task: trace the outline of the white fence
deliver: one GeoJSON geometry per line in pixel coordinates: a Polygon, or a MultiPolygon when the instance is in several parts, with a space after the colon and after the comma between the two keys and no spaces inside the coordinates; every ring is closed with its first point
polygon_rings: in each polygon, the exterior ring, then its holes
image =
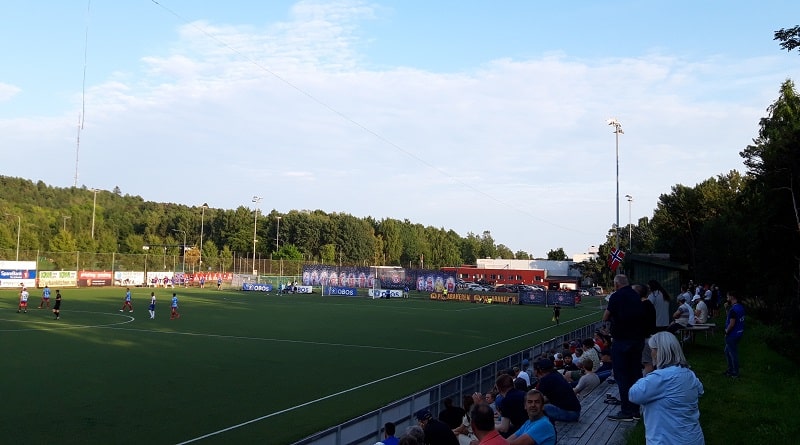
{"type": "Polygon", "coordinates": [[[520,365],[523,359],[532,359],[552,349],[560,350],[564,342],[576,339],[591,338],[601,323],[597,322],[580,328],[509,356],[503,358],[470,372],[403,398],[381,408],[322,431],[298,441],[293,445],[372,445],[383,439],[382,429],[384,424],[391,421],[397,425],[397,436],[402,435],[408,425],[416,425],[412,414],[426,407],[436,414],[444,408],[442,401],[447,397],[459,404],[463,395],[469,395],[475,392],[485,392],[492,388],[499,372],[520,365]]]}

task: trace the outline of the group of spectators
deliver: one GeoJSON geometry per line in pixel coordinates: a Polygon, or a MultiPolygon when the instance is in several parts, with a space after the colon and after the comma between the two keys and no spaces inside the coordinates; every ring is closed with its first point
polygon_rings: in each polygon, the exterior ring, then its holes
{"type": "MultiPolygon", "coordinates": [[[[647,443],[688,444],[704,444],[704,435],[699,423],[699,398],[704,392],[703,385],[688,365],[682,347],[671,327],[685,312],[685,308],[672,312],[670,296],[657,281],[631,285],[625,275],[617,275],[614,280],[615,291],[610,295],[603,319],[608,326],[597,331],[593,338],[565,342],[560,350],[553,350],[498,375],[493,389],[485,394],[476,393],[463,399],[463,407],[455,406],[451,399],[444,400],[444,408],[436,419],[427,408],[414,413],[418,424],[410,427],[395,443],[388,437],[382,444],[481,445],[556,444],[555,421],[574,422],[580,420],[582,399],[604,380],[611,379],[618,385],[620,398],[611,400],[621,409],[607,418],[612,421],[630,421],[644,417],[647,443]]],[[[733,292],[728,292],[725,308],[728,312],[725,324],[727,370],[725,375],[738,377],[738,344],[744,329],[744,310],[733,292]]],[[[713,286],[685,287],[677,300],[682,304],[694,301],[690,314],[696,323],[706,322],[720,306],[721,291],[713,286]]]]}
{"type": "MultiPolygon", "coordinates": [[[[682,287],[677,299],[679,305],[676,311],[672,312],[670,296],[657,281],[652,280],[646,285],[630,284],[626,275],[617,275],[614,280],[615,292],[610,295],[603,320],[610,323],[613,372],[620,394],[620,411],[608,417],[614,421],[627,421],[644,417],[646,441],[652,443],[700,445],[704,443],[704,436],[699,421],[699,398],[704,392],[703,386],[686,361],[681,344],[676,336],[683,328],[707,322],[717,314],[723,294],[717,285],[694,286],[692,282],[682,287]]],[[[725,324],[725,353],[728,365],[725,375],[738,378],[738,345],[744,330],[744,307],[739,303],[735,292],[728,291],[726,306],[728,312],[725,324]]]]}

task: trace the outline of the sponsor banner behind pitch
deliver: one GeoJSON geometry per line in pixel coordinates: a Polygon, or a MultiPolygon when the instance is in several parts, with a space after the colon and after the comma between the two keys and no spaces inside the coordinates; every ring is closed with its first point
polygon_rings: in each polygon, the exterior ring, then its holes
{"type": "Polygon", "coordinates": [[[81,287],[106,286],[111,286],[113,283],[113,272],[109,271],[84,271],[78,271],[78,286],[81,287]]]}
{"type": "Polygon", "coordinates": [[[267,292],[271,292],[273,289],[272,285],[268,283],[248,283],[246,282],[242,284],[242,291],[254,291],[267,292]]]}
{"type": "Polygon", "coordinates": [[[335,286],[329,286],[324,289],[324,295],[334,296],[357,297],[358,293],[356,288],[341,287],[335,286]]]}
{"type": "Polygon", "coordinates": [[[372,288],[375,284],[375,277],[370,275],[370,267],[342,267],[323,265],[303,265],[302,284],[306,286],[327,286],[357,288],[372,288]]]}
{"type": "Polygon", "coordinates": [[[309,286],[334,286],[364,289],[376,288],[401,290],[406,287],[420,291],[431,292],[441,292],[446,287],[450,293],[456,291],[456,280],[455,273],[438,270],[393,268],[382,268],[378,269],[367,267],[341,267],[326,265],[303,265],[302,284],[309,286]]]}
{"type": "Polygon", "coordinates": [[[115,285],[122,286],[140,286],[145,284],[145,275],[144,271],[114,271],[114,281],[115,285]]]}
{"type": "Polygon", "coordinates": [[[574,307],[577,303],[576,299],[577,291],[533,291],[531,292],[524,292],[520,293],[520,303],[528,305],[546,305],[554,305],[557,303],[561,306],[570,307],[574,307]]]}
{"type": "Polygon", "coordinates": [[[35,261],[0,261],[0,287],[19,287],[21,283],[24,287],[32,287],[36,286],[36,279],[37,275],[36,268],[37,266],[35,261]]]}
{"type": "Polygon", "coordinates": [[[519,304],[519,298],[517,294],[509,293],[498,294],[474,293],[449,293],[446,295],[443,293],[430,293],[430,300],[453,301],[461,301],[485,304],[507,304],[514,305],[519,304]]]}
{"type": "Polygon", "coordinates": [[[78,284],[78,271],[40,271],[39,276],[39,287],[49,286],[52,287],[76,287],[78,284]]]}
{"type": "Polygon", "coordinates": [[[397,298],[402,298],[404,292],[400,290],[382,289],[368,289],[368,296],[375,298],[388,298],[392,297],[397,298]]]}

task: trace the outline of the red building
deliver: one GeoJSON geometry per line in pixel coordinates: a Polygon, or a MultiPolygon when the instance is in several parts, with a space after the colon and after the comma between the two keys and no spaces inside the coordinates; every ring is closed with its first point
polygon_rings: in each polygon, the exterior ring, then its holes
{"type": "Polygon", "coordinates": [[[465,265],[458,267],[442,267],[441,269],[446,272],[451,272],[455,274],[457,278],[466,282],[471,282],[491,284],[525,284],[530,285],[534,284],[543,285],[547,285],[546,275],[545,270],[537,269],[519,269],[515,270],[506,268],[498,269],[479,268],[473,265],[465,265]]]}

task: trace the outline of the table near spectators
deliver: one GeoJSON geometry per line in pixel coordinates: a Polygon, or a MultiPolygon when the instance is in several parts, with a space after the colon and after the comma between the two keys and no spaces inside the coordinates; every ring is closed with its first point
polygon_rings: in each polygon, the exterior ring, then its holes
{"type": "Polygon", "coordinates": [[[709,334],[713,335],[716,325],[715,323],[698,323],[696,324],[687,326],[687,327],[679,329],[677,332],[678,337],[682,345],[685,344],[685,337],[689,337],[690,342],[694,343],[696,334],[699,332],[703,332],[707,338],[709,334]]]}

